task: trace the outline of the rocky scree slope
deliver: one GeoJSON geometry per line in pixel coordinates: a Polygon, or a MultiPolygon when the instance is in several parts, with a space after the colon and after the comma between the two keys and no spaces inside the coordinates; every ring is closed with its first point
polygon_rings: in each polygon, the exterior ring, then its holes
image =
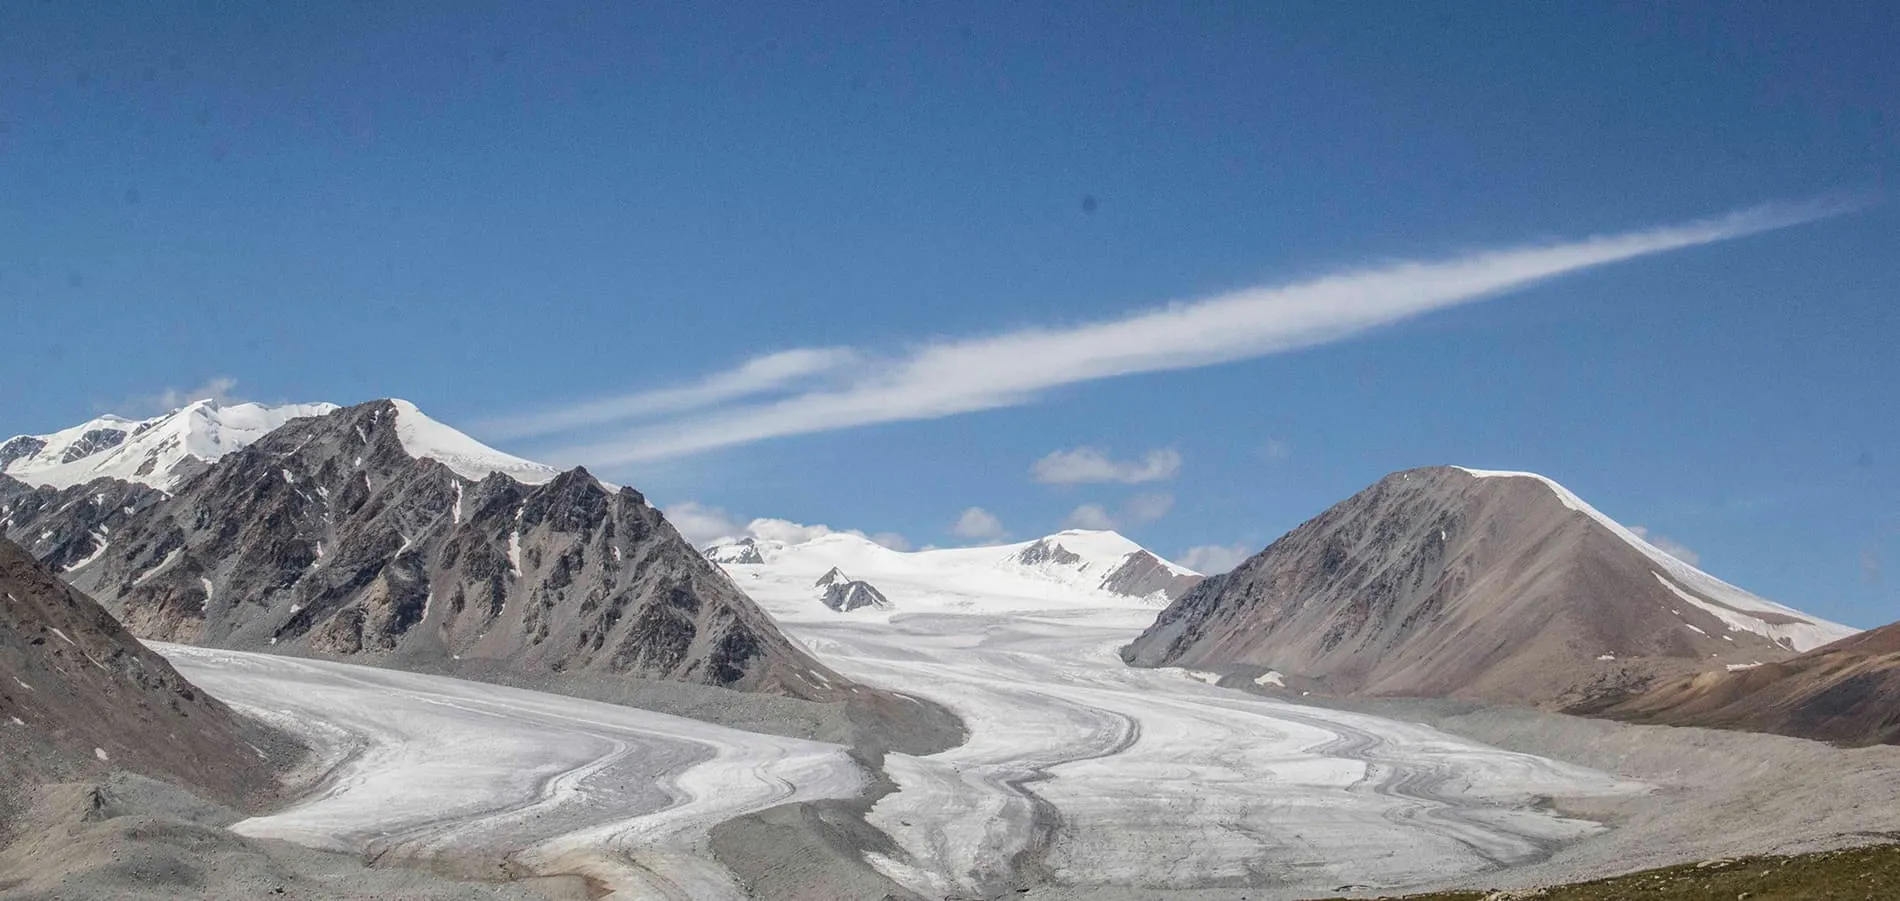
{"type": "Polygon", "coordinates": [[[1241,675],[1321,693],[1462,698],[1560,707],[1609,703],[1639,692],[1659,677],[1712,667],[1778,660],[1853,631],[1759,599],[1667,556],[1542,476],[1437,467],[1394,473],[1300,526],[1227,574],[1208,579],[1166,609],[1122,654],[1133,665],[1191,667],[1241,675]]]}
{"type": "Polygon", "coordinates": [[[100,481],[63,492],[0,486],[0,522],[57,563],[143,637],[250,650],[287,649],[408,668],[439,669],[452,660],[482,661],[524,677],[567,672],[634,675],[829,700],[855,688],[792,644],[730,580],[695,551],[636,490],[608,488],[581,468],[561,473],[489,450],[399,401],[381,400],[291,421],[185,481],[168,497],[100,481]]]}
{"type": "Polygon", "coordinates": [[[241,803],[274,785],[274,770],[255,742],[278,748],[281,743],[184,679],[167,661],[137,642],[102,606],[64,583],[17,544],[0,537],[0,824],[26,788],[39,783],[98,777],[112,767],[179,783],[226,803],[241,803]]]}

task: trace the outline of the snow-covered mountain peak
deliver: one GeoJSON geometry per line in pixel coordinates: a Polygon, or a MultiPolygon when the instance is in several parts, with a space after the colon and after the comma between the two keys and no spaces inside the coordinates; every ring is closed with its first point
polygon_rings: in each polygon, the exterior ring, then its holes
{"type": "Polygon", "coordinates": [[[1530,479],[1545,485],[1564,506],[1590,518],[1653,562],[1656,579],[1687,603],[1710,612],[1730,627],[1762,635],[1801,652],[1856,634],[1858,629],[1821,619],[1758,596],[1711,575],[1665,551],[1584,501],[1580,496],[1554,480],[1536,473],[1451,467],[1479,479],[1530,479]]]}
{"type": "Polygon", "coordinates": [[[497,472],[524,484],[544,484],[561,473],[559,469],[498,451],[424,414],[414,404],[404,400],[392,398],[386,402],[395,410],[397,436],[407,454],[416,459],[428,458],[436,460],[463,477],[479,481],[497,472]]]}
{"type": "Polygon", "coordinates": [[[204,398],[157,417],[137,422],[109,414],[51,434],[17,436],[0,444],[0,472],[26,483],[62,489],[104,477],[134,482],[169,491],[206,466],[250,444],[292,419],[324,415],[338,408],[328,403],[269,405],[253,403],[226,404],[204,398]]]}
{"type": "Polygon", "coordinates": [[[1184,593],[1202,579],[1200,574],[1159,557],[1128,538],[1112,530],[1067,530],[1010,548],[1001,565],[1041,578],[1080,588],[1149,599],[1163,604],[1184,593]]]}

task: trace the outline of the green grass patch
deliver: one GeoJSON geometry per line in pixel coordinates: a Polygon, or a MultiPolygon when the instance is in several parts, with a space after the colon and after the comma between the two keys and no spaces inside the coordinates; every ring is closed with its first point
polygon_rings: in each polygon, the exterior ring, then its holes
{"type": "Polygon", "coordinates": [[[1900,843],[1791,856],[1769,856],[1714,860],[1647,871],[1595,881],[1536,889],[1447,892],[1405,896],[1406,901],[1613,901],[1851,901],[1895,901],[1900,898],[1900,843]]]}

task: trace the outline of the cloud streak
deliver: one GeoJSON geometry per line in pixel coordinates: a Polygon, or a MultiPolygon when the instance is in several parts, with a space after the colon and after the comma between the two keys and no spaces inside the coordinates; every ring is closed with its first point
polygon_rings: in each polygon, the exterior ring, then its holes
{"type": "Polygon", "coordinates": [[[776,438],[902,421],[921,420],[1031,403],[1053,388],[1121,376],[1201,367],[1326,344],[1419,315],[1473,302],[1585,269],[1684,248],[1715,243],[1847,212],[1849,203],[1815,203],[1758,207],[1706,220],[1577,240],[1496,250],[1443,260],[1389,263],[1280,286],[1248,289],[1066,328],[1035,328],[977,338],[931,342],[896,357],[880,359],[831,348],[773,354],[691,384],[527,416],[491,436],[551,433],[574,424],[593,424],[640,415],[673,414],[623,430],[609,439],[554,448],[542,456],[603,467],[649,462],[776,438]],[[809,383],[777,399],[720,406],[801,381],[809,383]],[[854,364],[848,374],[836,371],[847,358],[854,364]]]}
{"type": "Polygon", "coordinates": [[[477,425],[477,430],[496,440],[552,434],[574,429],[702,409],[730,401],[768,393],[847,366],[857,355],[851,350],[839,348],[794,349],[755,358],[734,369],[715,374],[689,384],[566,405],[536,413],[492,419],[477,425]]]}

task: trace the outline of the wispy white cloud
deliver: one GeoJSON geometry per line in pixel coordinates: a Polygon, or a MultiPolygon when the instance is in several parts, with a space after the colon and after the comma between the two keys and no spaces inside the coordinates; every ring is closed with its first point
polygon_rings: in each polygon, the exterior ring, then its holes
{"type": "Polygon", "coordinates": [[[551,448],[541,456],[600,467],[651,461],[780,437],[890,422],[928,419],[1033,402],[1051,388],[1132,374],[1194,368],[1333,342],[1431,311],[1468,303],[1584,269],[1687,247],[1714,243],[1846,212],[1855,205],[1833,201],[1759,207],[1711,219],[1631,232],[1482,252],[1438,261],[1389,263],[1281,286],[1262,287],[1168,305],[1136,314],[1063,328],[1035,328],[971,339],[934,341],[887,359],[835,350],[811,350],[816,357],[775,370],[777,378],[757,374],[778,353],[685,386],[591,402],[584,417],[571,407],[525,417],[499,434],[552,433],[564,423],[605,421],[601,417],[685,411],[626,429],[611,438],[551,448]],[[755,393],[758,382],[787,389],[802,378],[808,383],[779,399],[723,405],[755,393]],[[853,360],[849,372],[834,372],[842,358],[853,360]]]}
{"type": "Polygon", "coordinates": [[[857,355],[848,349],[836,348],[794,349],[755,358],[731,370],[715,374],[684,385],[575,403],[525,415],[494,418],[477,424],[476,430],[495,439],[523,438],[702,409],[730,401],[772,392],[848,365],[857,355]]]}
{"type": "Polygon", "coordinates": [[[1182,565],[1206,575],[1215,575],[1229,572],[1259,550],[1241,543],[1230,545],[1202,545],[1189,548],[1178,559],[1182,565]]]}
{"type": "Polygon", "coordinates": [[[951,532],[959,537],[977,541],[992,541],[1002,538],[1006,533],[999,518],[981,507],[969,507],[962,512],[950,528],[951,532]]]}
{"type": "Polygon", "coordinates": [[[168,388],[157,394],[128,398],[116,407],[117,412],[132,416],[143,416],[167,413],[195,401],[208,399],[221,404],[240,402],[241,398],[235,394],[237,380],[227,376],[215,376],[196,386],[185,389],[168,388]]]}
{"type": "Polygon", "coordinates": [[[1183,462],[1181,454],[1172,448],[1155,449],[1138,460],[1115,460],[1099,448],[1081,447],[1073,450],[1057,450],[1038,460],[1032,467],[1032,476],[1038,482],[1046,484],[1076,484],[1113,482],[1132,484],[1170,479],[1179,473],[1183,462]]]}
{"type": "Polygon", "coordinates": [[[1692,566],[1700,564],[1700,555],[1685,545],[1666,536],[1652,533],[1645,525],[1632,525],[1630,530],[1658,549],[1692,566]]]}

